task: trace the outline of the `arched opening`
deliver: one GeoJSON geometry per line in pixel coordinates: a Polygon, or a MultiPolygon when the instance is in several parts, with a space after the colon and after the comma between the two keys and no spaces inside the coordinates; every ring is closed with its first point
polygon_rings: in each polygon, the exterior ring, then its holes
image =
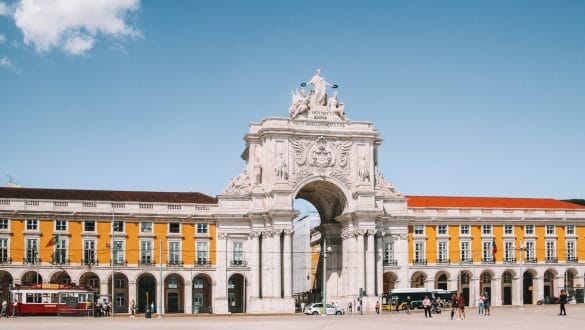
{"type": "Polygon", "coordinates": [[[425,286],[425,282],[427,277],[426,274],[425,274],[421,272],[415,272],[411,278],[411,287],[414,288],[424,288],[425,286]]]}
{"type": "Polygon", "coordinates": [[[184,280],[180,275],[176,274],[171,274],[166,277],[165,282],[165,313],[184,313],[184,280]]]}
{"type": "Polygon", "coordinates": [[[156,306],[156,279],[152,275],[148,274],[142,274],[137,281],[137,295],[136,299],[138,312],[144,313],[147,306],[156,306]]]}
{"type": "Polygon", "coordinates": [[[488,271],[484,271],[480,276],[480,293],[486,296],[491,301],[492,292],[491,291],[492,274],[488,271]]]}
{"type": "Polygon", "coordinates": [[[11,302],[10,295],[10,290],[12,286],[13,282],[13,278],[11,274],[6,271],[0,270],[0,300],[4,301],[5,300],[9,302],[10,300],[11,302]]]}
{"type": "Polygon", "coordinates": [[[526,304],[533,304],[533,291],[534,293],[533,286],[534,272],[532,271],[525,271],[523,275],[523,303],[526,304]]]}
{"type": "Polygon", "coordinates": [[[568,268],[565,273],[565,287],[567,291],[570,300],[574,299],[578,303],[584,303],[584,290],[581,286],[576,284],[576,280],[579,276],[577,270],[573,268],[568,268]]]}
{"type": "Polygon", "coordinates": [[[50,281],[51,284],[68,285],[71,283],[71,278],[67,272],[65,271],[61,271],[52,275],[50,281]]]}
{"type": "MultiPolygon", "coordinates": [[[[113,303],[115,313],[124,313],[128,312],[128,280],[125,274],[121,273],[114,273],[114,277],[115,281],[113,303]]],[[[112,291],[112,280],[111,275],[108,279],[108,295],[111,295],[112,291]]]]}
{"type": "Polygon", "coordinates": [[[21,278],[21,285],[25,286],[29,286],[35,284],[39,284],[43,282],[43,278],[42,277],[38,272],[34,271],[27,271],[21,278]]]}
{"type": "Polygon", "coordinates": [[[387,272],[383,274],[383,292],[386,293],[390,292],[390,291],[396,287],[396,283],[398,278],[396,274],[392,272],[387,272]]]}
{"type": "Polygon", "coordinates": [[[550,270],[545,271],[543,278],[543,295],[545,300],[550,300],[550,299],[556,295],[554,295],[555,281],[556,271],[552,270],[548,269],[550,270]]]}
{"type": "Polygon", "coordinates": [[[441,272],[436,276],[435,285],[435,289],[438,289],[447,290],[448,284],[448,276],[446,273],[442,272],[441,272]]]}
{"type": "Polygon", "coordinates": [[[469,306],[470,302],[469,300],[470,298],[470,281],[472,277],[471,273],[467,271],[461,271],[459,274],[459,291],[463,297],[465,302],[465,306],[469,306]]]}
{"type": "Polygon", "coordinates": [[[192,303],[193,309],[192,313],[207,313],[211,311],[212,307],[212,290],[211,279],[205,274],[199,274],[193,279],[192,298],[192,303]]]}
{"type": "Polygon", "coordinates": [[[512,287],[513,274],[509,271],[505,271],[502,275],[502,304],[505,305],[512,305],[512,297],[513,299],[512,292],[513,292],[512,287]]]}
{"type": "Polygon", "coordinates": [[[229,277],[228,284],[228,311],[231,313],[245,313],[245,279],[243,275],[239,274],[235,274],[229,277]]]}
{"type": "Polygon", "coordinates": [[[92,272],[87,272],[80,276],[79,282],[80,286],[84,286],[85,287],[90,288],[93,290],[95,299],[99,298],[100,290],[100,280],[98,276],[94,273],[92,272]]]}
{"type": "Polygon", "coordinates": [[[293,206],[301,215],[294,220],[295,232],[293,240],[293,293],[298,307],[302,301],[306,304],[313,302],[318,302],[322,301],[323,273],[324,252],[323,244],[327,246],[325,278],[327,289],[327,300],[345,296],[344,287],[342,282],[343,262],[341,232],[342,224],[335,219],[342,214],[347,204],[346,198],[342,190],[335,184],[329,181],[319,180],[304,183],[296,194],[293,206]]]}

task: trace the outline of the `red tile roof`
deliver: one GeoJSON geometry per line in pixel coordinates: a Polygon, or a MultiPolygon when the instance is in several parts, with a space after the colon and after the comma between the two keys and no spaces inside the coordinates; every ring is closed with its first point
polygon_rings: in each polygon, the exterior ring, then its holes
{"type": "Polygon", "coordinates": [[[407,200],[407,204],[409,208],[483,208],[506,209],[585,209],[585,206],[564,201],[544,198],[518,198],[496,197],[468,197],[446,196],[406,196],[407,200]]]}
{"type": "Polygon", "coordinates": [[[60,200],[110,201],[144,202],[179,203],[188,203],[217,204],[217,199],[201,193],[195,192],[159,192],[137,191],[121,191],[99,190],[50,189],[38,188],[24,188],[0,187],[0,198],[33,199],[60,200]]]}

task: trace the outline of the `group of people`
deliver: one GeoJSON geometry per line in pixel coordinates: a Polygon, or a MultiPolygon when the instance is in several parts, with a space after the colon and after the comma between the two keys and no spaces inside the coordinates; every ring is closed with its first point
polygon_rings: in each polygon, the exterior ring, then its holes
{"type": "Polygon", "coordinates": [[[485,293],[479,296],[477,300],[478,314],[480,315],[489,316],[490,314],[490,301],[489,296],[487,292],[485,292],[485,293]]]}
{"type": "Polygon", "coordinates": [[[460,292],[458,296],[454,294],[452,295],[450,300],[451,306],[451,319],[452,321],[454,317],[457,312],[457,320],[461,320],[465,319],[465,300],[462,294],[460,292]]]}
{"type": "MultiPolygon", "coordinates": [[[[3,300],[1,306],[0,317],[9,317],[8,302],[5,300],[3,300]]],[[[18,302],[15,300],[12,305],[13,305],[12,312],[12,317],[16,317],[17,313],[18,306],[18,302]]]]}
{"type": "Polygon", "coordinates": [[[109,317],[111,314],[112,309],[112,305],[111,302],[101,301],[103,302],[98,302],[95,304],[94,315],[96,317],[109,317]]]}

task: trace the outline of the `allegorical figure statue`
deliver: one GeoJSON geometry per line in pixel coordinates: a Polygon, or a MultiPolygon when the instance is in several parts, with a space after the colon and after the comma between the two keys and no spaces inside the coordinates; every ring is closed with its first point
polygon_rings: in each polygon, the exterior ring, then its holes
{"type": "Polygon", "coordinates": [[[280,153],[275,167],[275,172],[277,180],[279,180],[283,181],[288,180],[288,168],[285,160],[282,154],[283,153],[280,153]]]}
{"type": "Polygon", "coordinates": [[[337,97],[338,95],[338,91],[334,91],[332,95],[328,100],[328,110],[337,115],[340,119],[344,121],[348,119],[345,115],[344,108],[344,104],[338,101],[337,97]]]}
{"type": "Polygon", "coordinates": [[[291,105],[289,109],[290,117],[294,118],[300,114],[307,111],[309,108],[309,98],[307,97],[305,89],[301,87],[300,91],[299,88],[292,92],[292,100],[291,105]]]}
{"type": "Polygon", "coordinates": [[[370,176],[368,167],[368,163],[365,158],[364,156],[359,162],[358,171],[358,175],[360,179],[364,182],[369,182],[370,180],[370,176]]]}
{"type": "Polygon", "coordinates": [[[315,74],[309,82],[312,86],[311,100],[313,104],[323,105],[327,105],[327,101],[326,86],[333,86],[321,76],[322,69],[317,69],[315,74]]]}

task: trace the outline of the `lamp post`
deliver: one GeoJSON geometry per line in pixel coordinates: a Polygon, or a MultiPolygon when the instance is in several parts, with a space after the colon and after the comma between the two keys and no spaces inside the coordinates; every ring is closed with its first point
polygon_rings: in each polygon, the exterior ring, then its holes
{"type": "Polygon", "coordinates": [[[322,315],[327,315],[326,302],[327,293],[326,284],[326,267],[327,255],[332,253],[332,249],[331,247],[327,247],[326,242],[325,235],[323,235],[323,247],[322,251],[323,261],[323,267],[322,272],[323,276],[322,281],[322,302],[324,310],[324,314],[322,315]]]}

